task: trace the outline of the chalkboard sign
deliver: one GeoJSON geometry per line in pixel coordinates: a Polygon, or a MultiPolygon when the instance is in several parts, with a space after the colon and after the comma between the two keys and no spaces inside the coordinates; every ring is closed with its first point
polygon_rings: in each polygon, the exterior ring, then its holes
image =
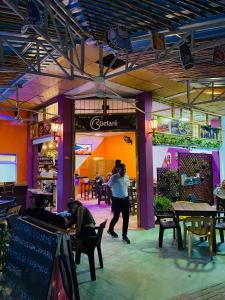
{"type": "Polygon", "coordinates": [[[52,275],[58,239],[57,235],[27,222],[21,219],[17,218],[13,226],[13,233],[11,238],[7,257],[6,268],[4,276],[7,285],[12,291],[12,299],[29,300],[43,300],[47,299],[52,275]]]}

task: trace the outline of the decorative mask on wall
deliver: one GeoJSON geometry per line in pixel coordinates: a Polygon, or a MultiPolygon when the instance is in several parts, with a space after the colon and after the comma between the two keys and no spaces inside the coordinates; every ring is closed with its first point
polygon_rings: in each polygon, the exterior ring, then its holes
{"type": "Polygon", "coordinates": [[[132,141],[131,137],[127,136],[124,136],[123,138],[125,142],[132,145],[133,141],[132,141]]]}

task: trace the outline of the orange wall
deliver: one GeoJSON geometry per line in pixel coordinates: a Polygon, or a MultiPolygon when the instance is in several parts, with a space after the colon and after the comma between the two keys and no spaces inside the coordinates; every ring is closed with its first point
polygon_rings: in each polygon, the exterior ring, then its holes
{"type": "MultiPolygon", "coordinates": [[[[3,154],[7,153],[8,154],[12,153],[17,155],[17,183],[26,183],[27,181],[26,172],[27,152],[27,127],[26,123],[16,124],[15,125],[10,122],[12,121],[4,121],[0,120],[0,153],[3,154]]],[[[0,111],[0,113],[9,115],[8,110],[7,113],[5,111],[0,111]]]]}
{"type": "Polygon", "coordinates": [[[126,164],[127,173],[130,178],[136,178],[136,148],[135,133],[130,132],[125,135],[130,136],[133,142],[133,145],[128,144],[123,140],[124,134],[121,135],[105,137],[103,141],[96,149],[88,159],[84,162],[80,168],[80,176],[88,176],[89,178],[93,178],[96,171],[102,170],[104,167],[105,171],[101,175],[105,176],[107,172],[111,171],[113,166],[116,159],[121,159],[122,163],[126,164]],[[105,159],[102,161],[94,161],[94,157],[101,157],[105,159]]]}
{"type": "Polygon", "coordinates": [[[136,178],[136,146],[135,133],[131,132],[125,134],[130,137],[133,142],[132,145],[127,143],[123,140],[124,134],[116,136],[108,137],[104,138],[105,158],[107,160],[112,160],[121,159],[122,163],[126,164],[126,168],[128,176],[132,178],[136,178]]]}

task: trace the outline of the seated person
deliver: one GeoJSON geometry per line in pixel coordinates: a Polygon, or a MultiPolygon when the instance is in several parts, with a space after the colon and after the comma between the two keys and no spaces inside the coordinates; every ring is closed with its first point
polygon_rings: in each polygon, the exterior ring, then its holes
{"type": "Polygon", "coordinates": [[[109,171],[106,176],[105,183],[107,183],[112,175],[111,171],[110,173],[109,171]]]}
{"type": "Polygon", "coordinates": [[[103,185],[103,180],[102,175],[101,177],[99,173],[96,173],[95,182],[96,180],[96,192],[98,200],[98,203],[100,203],[102,195],[103,188],[102,183],[103,185]]]}
{"type": "Polygon", "coordinates": [[[67,217],[67,222],[66,227],[71,227],[72,225],[76,225],[76,237],[81,240],[85,240],[87,237],[94,236],[96,235],[95,228],[95,222],[93,217],[89,210],[85,207],[83,206],[81,202],[76,200],[73,200],[68,202],[68,211],[70,215],[71,216],[67,217]]]}
{"type": "Polygon", "coordinates": [[[45,209],[48,205],[49,200],[48,199],[46,196],[47,195],[40,194],[36,194],[34,198],[34,207],[32,208],[25,209],[23,213],[23,216],[29,216],[40,220],[60,228],[64,229],[66,228],[65,223],[65,219],[61,216],[55,214],[45,209]]]}
{"type": "MultiPolygon", "coordinates": [[[[225,184],[225,180],[223,180],[221,186],[218,187],[214,189],[214,193],[213,191],[214,197],[215,195],[217,199],[218,197],[217,201],[221,202],[220,203],[220,204],[223,208],[224,209],[225,209],[225,184]],[[224,201],[219,201],[221,199],[224,200],[224,201]]],[[[218,206],[217,207],[219,210],[218,206]]]]}

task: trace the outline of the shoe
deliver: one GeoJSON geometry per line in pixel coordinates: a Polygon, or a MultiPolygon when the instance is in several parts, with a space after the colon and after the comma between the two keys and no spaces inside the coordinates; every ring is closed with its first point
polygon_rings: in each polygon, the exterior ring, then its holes
{"type": "Polygon", "coordinates": [[[130,244],[130,241],[128,237],[126,236],[125,236],[121,239],[128,244],[130,244]]]}
{"type": "Polygon", "coordinates": [[[113,238],[117,238],[119,236],[113,231],[108,230],[107,233],[113,237],[113,238]]]}

